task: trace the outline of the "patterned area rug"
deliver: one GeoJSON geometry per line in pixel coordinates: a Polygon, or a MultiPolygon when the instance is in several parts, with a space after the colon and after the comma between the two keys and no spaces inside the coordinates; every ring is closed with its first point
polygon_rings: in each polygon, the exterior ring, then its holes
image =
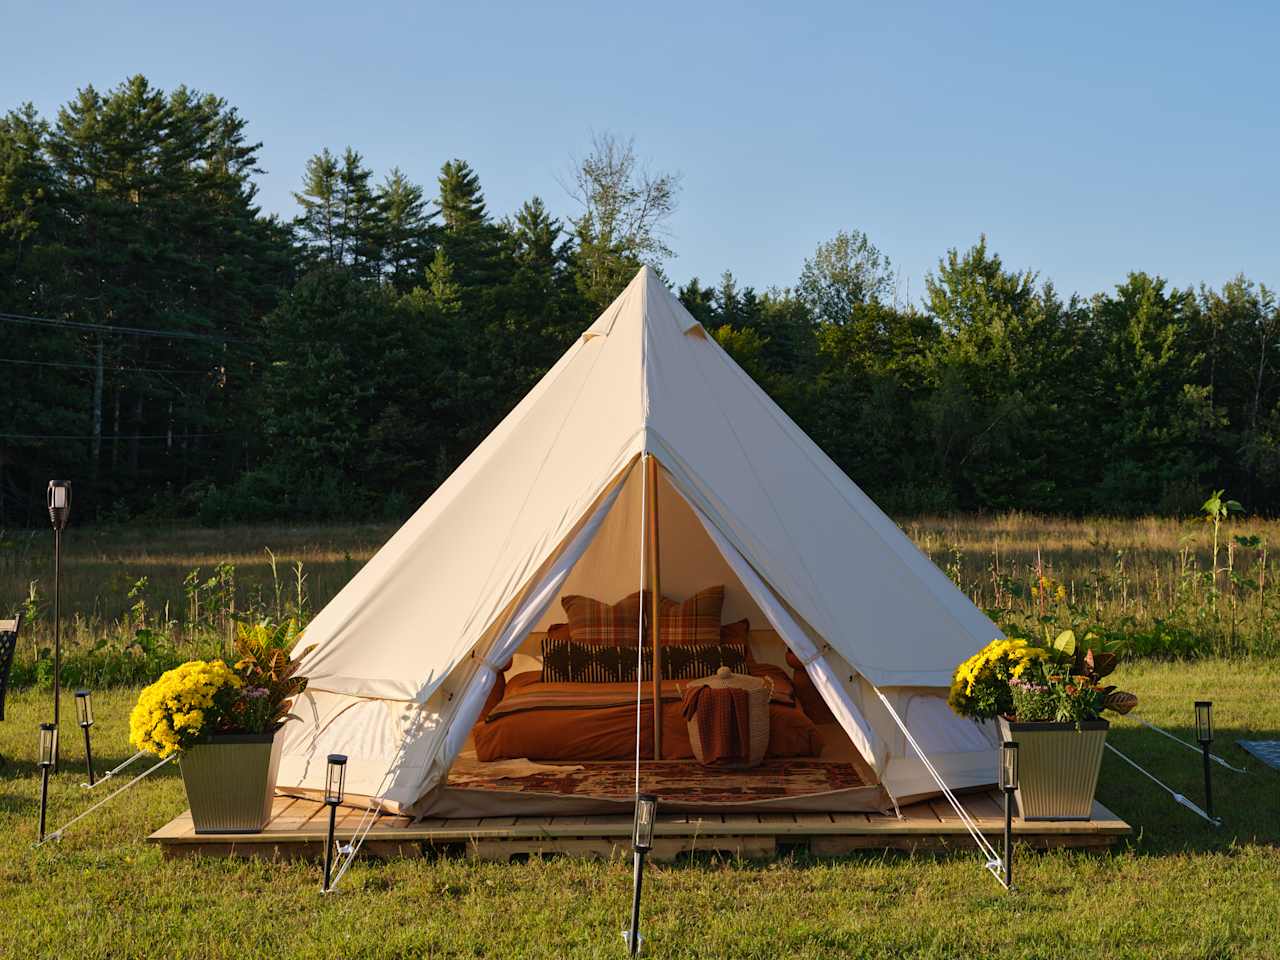
{"type": "MultiPolygon", "coordinates": [[[[641,770],[642,789],[660,794],[664,800],[693,803],[740,803],[811,795],[867,786],[850,763],[806,759],[771,759],[750,770],[730,770],[703,766],[694,761],[643,762],[641,770]]],[[[516,778],[491,777],[484,769],[488,764],[460,759],[449,773],[449,787],[519,793],[532,793],[615,800],[630,800],[635,794],[635,769],[633,761],[588,762],[574,767],[565,767],[563,772],[540,772],[516,778]]]]}
{"type": "Polygon", "coordinates": [[[1264,763],[1280,771],[1280,741],[1252,741],[1238,740],[1238,745],[1264,763]]]}

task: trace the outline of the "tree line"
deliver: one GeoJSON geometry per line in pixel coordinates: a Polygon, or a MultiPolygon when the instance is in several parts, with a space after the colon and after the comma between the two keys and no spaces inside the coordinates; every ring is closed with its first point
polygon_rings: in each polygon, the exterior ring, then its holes
{"type": "MultiPolygon", "coordinates": [[[[395,168],[378,177],[356,150],[320,151],[301,170],[293,218],[263,214],[255,190],[261,144],[249,141],[244,118],[222,98],[181,87],[163,92],[139,75],[106,92],[86,86],[50,119],[23,104],[0,121],[0,522],[39,523],[47,478],[73,479],[81,515],[103,520],[192,518],[212,523],[290,519],[400,518],[429,495],[647,262],[659,269],[672,254],[666,226],[679,200],[680,177],[647,170],[629,141],[598,135],[566,179],[573,212],[559,217],[537,196],[504,216],[489,210],[477,172],[461,158],[445,162],[431,191],[395,168]]],[[[1007,267],[984,239],[941,256],[920,302],[905,302],[892,264],[864,233],[852,228],[818,245],[791,288],[758,290],[726,273],[712,285],[693,278],[677,292],[694,315],[870,496],[894,512],[1003,509],[1069,513],[1144,513],[1189,510],[1206,488],[1227,486],[1258,511],[1280,507],[1280,308],[1271,289],[1242,275],[1221,286],[1177,289],[1158,277],[1135,271],[1108,292],[1064,297],[1032,270],[1007,267]]]]}

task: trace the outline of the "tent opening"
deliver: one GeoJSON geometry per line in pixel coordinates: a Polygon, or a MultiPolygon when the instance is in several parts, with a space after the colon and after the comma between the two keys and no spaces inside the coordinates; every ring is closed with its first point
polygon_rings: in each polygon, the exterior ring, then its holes
{"type": "Polygon", "coordinates": [[[849,736],[797,657],[728,562],[656,456],[647,458],[629,473],[612,508],[540,617],[531,624],[508,659],[440,785],[419,809],[426,816],[556,815],[619,812],[630,807],[636,788],[636,750],[640,791],[659,794],[665,809],[812,811],[882,810],[890,802],[872,765],[849,736]],[[722,664],[684,662],[696,648],[739,673],[764,679],[769,686],[769,743],[763,762],[754,767],[703,764],[696,759],[682,702],[691,684],[722,664]],[[577,664],[594,681],[563,680],[571,614],[589,603],[643,608],[640,626],[620,655],[577,664]],[[699,606],[718,630],[718,651],[676,642],[666,651],[652,627],[661,603],[699,606]],[[641,684],[636,684],[637,662],[645,664],[641,684]]]}

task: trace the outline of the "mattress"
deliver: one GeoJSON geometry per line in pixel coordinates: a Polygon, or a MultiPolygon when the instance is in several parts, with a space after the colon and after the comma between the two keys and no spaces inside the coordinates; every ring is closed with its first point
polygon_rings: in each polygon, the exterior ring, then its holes
{"type": "MultiPolygon", "coordinates": [[[[546,761],[598,761],[634,759],[636,752],[637,707],[635,683],[543,683],[539,673],[529,672],[511,677],[503,693],[473,730],[477,759],[483,762],[521,758],[546,761]]],[[[822,752],[823,736],[796,702],[792,686],[784,672],[770,665],[752,664],[751,674],[768,678],[774,685],[770,705],[770,745],[766,757],[816,757],[822,752]]],[[[688,680],[662,682],[662,760],[682,760],[693,758],[686,721],[681,714],[681,702],[688,680]]],[[[639,711],[640,756],[653,756],[653,719],[652,684],[644,683],[639,711]]]]}

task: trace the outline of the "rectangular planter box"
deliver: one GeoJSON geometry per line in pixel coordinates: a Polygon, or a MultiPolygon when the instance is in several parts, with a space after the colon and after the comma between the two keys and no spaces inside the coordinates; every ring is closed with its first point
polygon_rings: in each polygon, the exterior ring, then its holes
{"type": "Polygon", "coordinates": [[[1105,720],[1087,721],[1078,730],[1074,724],[1042,722],[1018,723],[999,718],[1001,738],[1018,742],[1019,785],[1016,794],[1020,815],[1025,820],[1087,820],[1091,818],[1094,798],[1109,723],[1105,720]]]}
{"type": "Polygon", "coordinates": [[[255,735],[244,734],[218,736],[181,752],[179,763],[191,811],[195,833],[258,833],[270,820],[283,737],[270,733],[255,735]]]}

